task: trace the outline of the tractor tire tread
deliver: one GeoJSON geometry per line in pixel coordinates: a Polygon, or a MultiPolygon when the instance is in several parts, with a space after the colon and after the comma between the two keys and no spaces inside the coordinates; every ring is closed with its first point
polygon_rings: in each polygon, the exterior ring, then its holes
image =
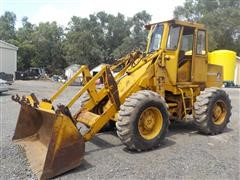
{"type": "Polygon", "coordinates": [[[225,91],[218,88],[207,88],[203,91],[201,91],[200,95],[196,98],[196,102],[194,104],[194,109],[195,113],[194,117],[194,125],[198,128],[199,132],[200,132],[207,135],[215,135],[221,133],[227,125],[228,122],[231,115],[231,102],[228,95],[225,91]],[[219,126],[214,125],[211,121],[212,121],[211,117],[212,105],[216,99],[216,98],[220,98],[218,97],[223,97],[227,107],[227,112],[228,112],[225,119],[223,123],[219,126]]]}
{"type": "MultiPolygon", "coordinates": [[[[124,104],[121,105],[119,113],[118,121],[116,122],[117,134],[123,143],[124,144],[131,150],[141,151],[144,150],[148,150],[148,147],[140,148],[135,143],[132,134],[131,130],[131,125],[132,121],[130,116],[133,114],[138,106],[143,103],[145,99],[151,99],[155,101],[160,100],[166,109],[167,111],[167,105],[165,99],[163,98],[158,94],[152,91],[146,90],[142,90],[135,93],[134,93],[125,100],[124,104]]],[[[167,125],[168,128],[169,123],[169,119],[167,125]]]]}

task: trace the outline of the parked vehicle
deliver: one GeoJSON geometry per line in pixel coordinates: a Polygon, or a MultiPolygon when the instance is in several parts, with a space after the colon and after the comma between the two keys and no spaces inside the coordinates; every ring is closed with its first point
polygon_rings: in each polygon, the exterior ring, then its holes
{"type": "Polygon", "coordinates": [[[10,85],[14,82],[14,78],[13,74],[8,74],[4,72],[0,72],[0,79],[5,80],[3,81],[7,81],[5,82],[10,85]]]}
{"type": "Polygon", "coordinates": [[[8,86],[7,81],[0,79],[0,94],[4,92],[8,91],[8,86]]]}
{"type": "Polygon", "coordinates": [[[31,80],[43,78],[45,75],[46,74],[44,69],[42,68],[37,68],[33,67],[25,71],[17,71],[16,74],[15,72],[16,80],[31,80]]]}
{"type": "Polygon", "coordinates": [[[52,81],[57,82],[65,83],[66,81],[64,76],[57,75],[53,75],[51,78],[52,81]]]}

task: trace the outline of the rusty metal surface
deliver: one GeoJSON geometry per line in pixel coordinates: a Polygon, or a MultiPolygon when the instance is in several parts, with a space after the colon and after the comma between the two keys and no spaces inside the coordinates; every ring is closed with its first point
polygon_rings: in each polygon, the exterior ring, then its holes
{"type": "Polygon", "coordinates": [[[34,173],[41,179],[47,179],[63,173],[76,167],[80,165],[84,155],[85,148],[85,144],[82,136],[70,118],[62,113],[48,112],[38,108],[33,107],[27,103],[27,101],[20,98],[14,98],[21,104],[21,108],[17,123],[15,132],[13,138],[14,142],[24,147],[25,151],[31,167],[34,173]]]}
{"type": "Polygon", "coordinates": [[[110,92],[110,98],[114,103],[116,105],[116,109],[120,110],[118,109],[120,109],[121,102],[120,104],[119,94],[118,87],[116,82],[113,76],[112,75],[112,74],[109,67],[107,67],[105,72],[104,73],[104,78],[106,79],[105,81],[107,82],[108,86],[110,86],[109,90],[110,92]]]}
{"type": "Polygon", "coordinates": [[[34,135],[40,128],[42,123],[42,120],[39,118],[40,114],[36,109],[32,108],[29,105],[23,104],[22,103],[21,107],[17,123],[13,138],[13,140],[18,139],[19,139],[34,135]],[[34,119],[39,119],[37,120],[34,119]]]}
{"type": "Polygon", "coordinates": [[[83,138],[76,127],[68,117],[64,115],[57,115],[57,116],[54,121],[55,121],[52,129],[52,133],[48,148],[48,152],[47,154],[43,172],[42,177],[43,178],[48,177],[52,177],[60,174],[76,167],[80,165],[84,155],[85,148],[85,144],[83,138]]]}
{"type": "Polygon", "coordinates": [[[37,107],[39,104],[39,102],[37,98],[34,93],[30,93],[32,94],[30,95],[34,102],[34,107],[37,107]]]}

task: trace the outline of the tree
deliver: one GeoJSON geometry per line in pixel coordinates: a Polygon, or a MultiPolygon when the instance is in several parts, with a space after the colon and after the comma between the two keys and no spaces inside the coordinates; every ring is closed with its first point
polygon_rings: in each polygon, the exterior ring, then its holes
{"type": "Polygon", "coordinates": [[[0,39],[8,42],[10,41],[8,40],[15,39],[15,29],[16,15],[12,12],[6,11],[0,18],[0,39]]]}
{"type": "Polygon", "coordinates": [[[87,64],[91,66],[89,67],[92,67],[98,64],[103,61],[103,57],[104,52],[101,49],[99,45],[100,43],[104,43],[103,37],[103,33],[101,28],[97,22],[95,17],[90,15],[90,19],[73,16],[70,22],[69,23],[68,33],[66,34],[66,38],[64,42],[64,48],[66,55],[65,57],[68,64],[76,63],[79,64],[87,64]]]}
{"type": "Polygon", "coordinates": [[[108,21],[107,32],[105,36],[106,40],[106,47],[109,53],[106,55],[110,55],[119,45],[121,45],[125,37],[129,36],[130,34],[130,27],[126,20],[125,19],[124,15],[123,15],[119,13],[118,14],[116,17],[112,15],[109,15],[108,17],[108,21]]]}
{"type": "Polygon", "coordinates": [[[40,23],[34,30],[31,37],[35,50],[35,55],[32,60],[31,62],[31,66],[44,67],[48,69],[54,73],[60,73],[61,70],[65,67],[66,67],[66,62],[63,56],[63,48],[62,44],[63,38],[63,30],[62,28],[58,26],[56,22],[52,22],[52,23],[47,22],[45,23],[40,23]]]}
{"type": "Polygon", "coordinates": [[[118,58],[134,49],[138,48],[145,49],[146,45],[146,39],[147,33],[144,28],[144,25],[148,23],[151,19],[150,15],[144,11],[138,13],[131,18],[126,19],[124,15],[119,13],[115,16],[102,11],[97,13],[98,14],[91,15],[87,18],[82,18],[74,16],[69,23],[69,26],[67,30],[66,38],[64,42],[64,47],[66,55],[66,59],[69,64],[73,63],[82,64],[88,64],[93,67],[100,63],[112,63],[116,57],[118,58]]]}
{"type": "Polygon", "coordinates": [[[128,21],[130,31],[130,35],[125,37],[122,42],[120,46],[113,51],[113,55],[117,57],[119,57],[135,49],[139,49],[143,51],[144,51],[146,47],[147,38],[147,32],[144,27],[144,25],[148,24],[151,20],[151,15],[149,15],[145,10],[134,15],[133,18],[129,18],[128,21]]]}
{"type": "Polygon", "coordinates": [[[204,0],[186,0],[183,6],[179,6],[175,8],[174,14],[175,18],[184,20],[200,22],[206,24],[209,31],[209,50],[220,49],[230,49],[236,51],[240,54],[239,48],[240,34],[240,0],[210,0],[212,1],[204,0]]]}
{"type": "Polygon", "coordinates": [[[18,46],[18,59],[17,64],[18,70],[24,70],[29,68],[30,66],[31,68],[31,62],[33,58],[34,58],[36,53],[36,49],[33,43],[32,42],[32,34],[34,31],[34,25],[33,25],[29,22],[27,17],[23,17],[22,20],[22,27],[18,29],[18,30],[16,33],[16,38],[15,42],[11,42],[14,44],[17,46],[18,46]]]}
{"type": "Polygon", "coordinates": [[[9,12],[5,12],[5,14],[0,17],[0,38],[19,47],[18,52],[18,70],[25,70],[31,67],[44,67],[55,73],[60,73],[67,65],[75,63],[80,64],[86,64],[90,66],[90,68],[102,63],[112,63],[117,58],[137,48],[145,49],[146,43],[146,32],[143,26],[151,21],[151,16],[145,11],[139,12],[130,18],[126,18],[123,14],[119,13],[116,16],[102,11],[95,14],[91,14],[88,18],[84,18],[73,16],[65,31],[55,22],[47,22],[36,25],[29,22],[27,17],[22,18],[22,26],[16,30],[15,29],[16,14],[9,12]]]}
{"type": "Polygon", "coordinates": [[[120,14],[120,13],[116,16],[108,14],[104,12],[100,12],[94,15],[90,15],[89,18],[82,18],[74,16],[69,23],[68,33],[66,35],[66,39],[64,44],[66,55],[66,59],[68,63],[89,64],[90,67],[94,67],[100,63],[109,63],[115,58],[112,58],[112,52],[117,48],[123,43],[124,38],[130,34],[128,23],[125,19],[124,15],[120,14]]]}

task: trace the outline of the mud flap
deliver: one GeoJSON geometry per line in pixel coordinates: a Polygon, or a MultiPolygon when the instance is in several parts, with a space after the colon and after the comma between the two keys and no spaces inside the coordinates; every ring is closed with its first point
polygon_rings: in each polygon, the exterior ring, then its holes
{"type": "Polygon", "coordinates": [[[53,111],[47,111],[36,108],[26,104],[22,104],[15,132],[13,137],[13,141],[20,145],[24,147],[28,159],[33,172],[41,179],[47,179],[56,176],[76,167],[80,165],[84,155],[85,148],[85,144],[82,136],[69,117],[61,113],[57,114],[53,111]]]}

